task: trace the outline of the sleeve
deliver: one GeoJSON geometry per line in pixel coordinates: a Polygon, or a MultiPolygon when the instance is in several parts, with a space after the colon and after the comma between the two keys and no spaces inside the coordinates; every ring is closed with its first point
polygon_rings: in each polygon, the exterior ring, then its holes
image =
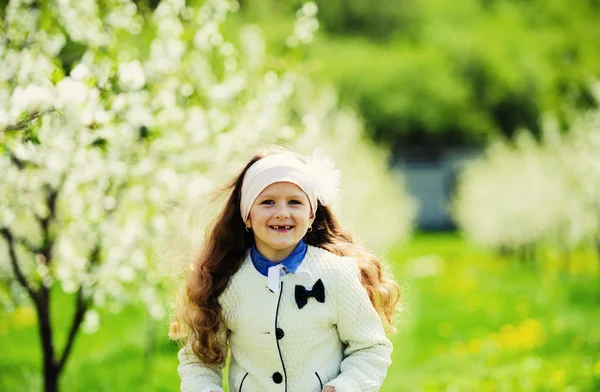
{"type": "Polygon", "coordinates": [[[360,271],[355,261],[346,258],[338,279],[337,299],[338,303],[338,318],[337,327],[340,339],[346,346],[340,368],[340,375],[325,385],[335,387],[336,392],[376,392],[381,388],[391,361],[392,344],[386,336],[379,316],[371,303],[366,290],[360,280],[360,271]]]}
{"type": "Polygon", "coordinates": [[[201,362],[199,358],[194,353],[188,343],[178,353],[179,365],[177,370],[181,379],[180,388],[182,392],[210,392],[215,391],[224,392],[222,385],[222,379],[224,364],[220,365],[207,365],[201,362]]]}

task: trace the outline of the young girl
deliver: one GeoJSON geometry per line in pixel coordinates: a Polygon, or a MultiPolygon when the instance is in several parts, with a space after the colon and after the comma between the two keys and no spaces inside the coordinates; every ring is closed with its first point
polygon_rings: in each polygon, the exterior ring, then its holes
{"type": "Polygon", "coordinates": [[[171,332],[188,343],[178,352],[181,390],[185,392],[222,392],[222,370],[229,350],[229,391],[342,392],[379,391],[391,361],[392,346],[384,331],[384,324],[392,329],[392,318],[400,296],[399,287],[384,274],[379,260],[354,242],[351,236],[342,230],[327,203],[337,192],[339,173],[330,163],[320,164],[318,159],[305,159],[286,151],[271,151],[256,155],[226,188],[232,193],[208,232],[204,247],[188,272],[171,332]]]}

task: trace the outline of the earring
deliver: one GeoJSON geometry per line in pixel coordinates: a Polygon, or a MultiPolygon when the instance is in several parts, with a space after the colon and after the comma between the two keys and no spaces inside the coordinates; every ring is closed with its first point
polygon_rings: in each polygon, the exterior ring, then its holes
{"type": "Polygon", "coordinates": [[[309,233],[313,231],[313,230],[312,226],[310,226],[307,231],[307,233],[309,233]]]}
{"type": "Polygon", "coordinates": [[[245,226],[245,228],[246,232],[250,233],[251,232],[251,228],[250,228],[247,226],[245,226]]]}

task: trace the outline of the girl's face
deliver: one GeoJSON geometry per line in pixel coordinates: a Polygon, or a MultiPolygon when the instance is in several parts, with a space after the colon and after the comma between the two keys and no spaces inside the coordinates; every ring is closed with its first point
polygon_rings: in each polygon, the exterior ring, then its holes
{"type": "Polygon", "coordinates": [[[252,228],[257,249],[268,260],[276,262],[285,258],[292,252],[303,237],[314,220],[307,195],[296,185],[288,182],[278,182],[270,185],[263,190],[254,202],[250,210],[250,216],[245,226],[252,228]]]}

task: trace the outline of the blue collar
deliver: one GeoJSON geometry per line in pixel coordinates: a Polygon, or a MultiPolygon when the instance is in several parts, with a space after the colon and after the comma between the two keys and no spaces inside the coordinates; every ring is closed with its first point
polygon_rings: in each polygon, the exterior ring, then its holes
{"type": "Polygon", "coordinates": [[[251,254],[251,259],[254,266],[258,272],[265,276],[268,276],[268,268],[277,264],[282,264],[287,272],[295,273],[305,257],[307,250],[307,246],[303,239],[301,240],[293,252],[279,263],[275,263],[270,261],[260,254],[256,248],[255,244],[252,245],[251,254]]]}

